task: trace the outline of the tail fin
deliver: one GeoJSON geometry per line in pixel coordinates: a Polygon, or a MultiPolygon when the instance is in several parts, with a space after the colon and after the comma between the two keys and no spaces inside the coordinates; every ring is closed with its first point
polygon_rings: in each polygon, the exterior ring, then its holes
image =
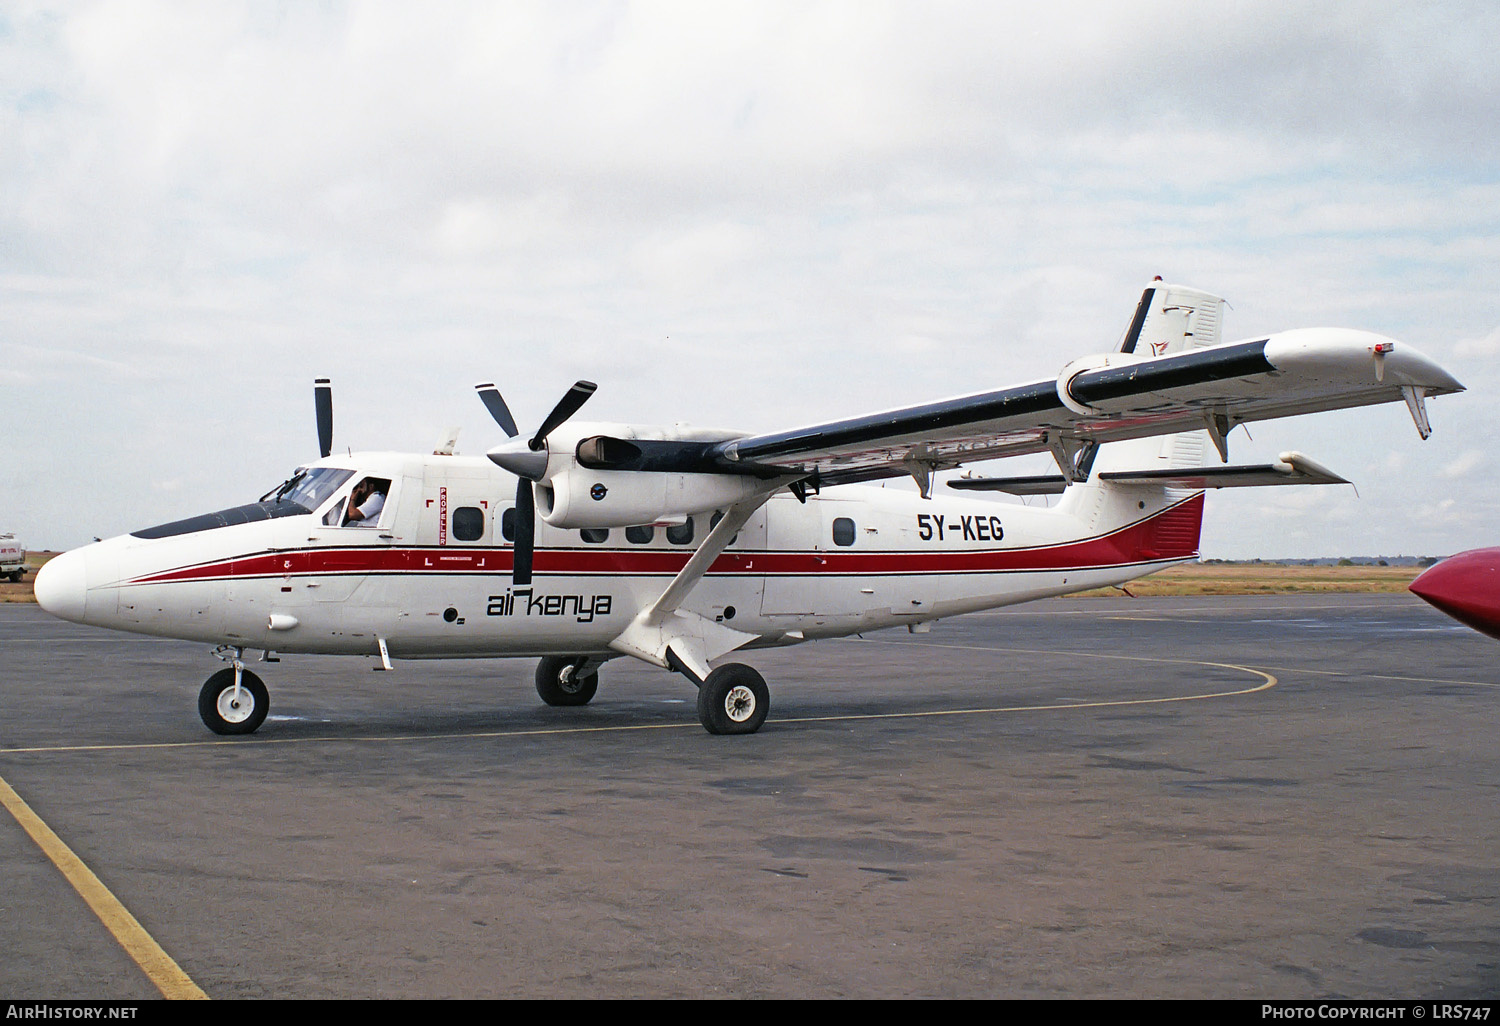
{"type": "MultiPolygon", "coordinates": [[[[1114,472],[1164,471],[1202,466],[1211,442],[1206,430],[1112,443],[1100,447],[1087,470],[1087,482],[1069,486],[1057,508],[1081,519],[1089,531],[1110,536],[1122,550],[1122,557],[1134,561],[1186,560],[1198,557],[1204,501],[1202,492],[1154,483],[1112,483],[1099,475],[1114,472]]],[[[1186,286],[1163,284],[1159,278],[1144,290],[1119,351],[1157,357],[1219,343],[1224,299],[1186,286]]]]}
{"type": "Polygon", "coordinates": [[[1219,343],[1224,299],[1205,292],[1184,286],[1164,284],[1158,279],[1145,289],[1119,351],[1154,357],[1219,343]]]}
{"type": "MultiPolygon", "coordinates": [[[[1121,348],[1121,352],[1141,351],[1142,355],[1160,356],[1217,344],[1220,340],[1224,299],[1186,286],[1160,283],[1159,278],[1145,289],[1121,348]]],[[[1116,443],[1103,447],[1094,463],[1092,480],[1097,481],[1099,472],[1170,470],[1202,466],[1212,444],[1207,431],[1194,431],[1116,443]]],[[[1167,489],[1174,501],[1191,493],[1185,490],[1167,489]]]]}

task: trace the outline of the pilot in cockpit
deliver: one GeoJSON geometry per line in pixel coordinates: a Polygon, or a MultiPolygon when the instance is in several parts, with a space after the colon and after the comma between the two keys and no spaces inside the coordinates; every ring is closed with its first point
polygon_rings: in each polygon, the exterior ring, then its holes
{"type": "Polygon", "coordinates": [[[371,478],[365,478],[356,485],[349,499],[348,507],[343,526],[370,527],[377,527],[390,485],[390,480],[371,478]]]}

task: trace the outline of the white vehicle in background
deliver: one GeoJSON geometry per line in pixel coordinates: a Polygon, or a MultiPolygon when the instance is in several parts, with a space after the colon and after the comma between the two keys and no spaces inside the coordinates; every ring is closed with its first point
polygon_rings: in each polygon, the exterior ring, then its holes
{"type": "Polygon", "coordinates": [[[11,533],[0,534],[0,577],[7,576],[14,582],[21,581],[25,571],[26,552],[21,542],[11,533]]]}

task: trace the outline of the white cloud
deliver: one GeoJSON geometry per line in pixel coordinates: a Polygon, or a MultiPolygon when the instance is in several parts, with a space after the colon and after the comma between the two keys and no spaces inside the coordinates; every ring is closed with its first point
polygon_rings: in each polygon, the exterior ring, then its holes
{"type": "Polygon", "coordinates": [[[1481,337],[1463,339],[1457,342],[1454,348],[1455,355],[1467,357],[1490,357],[1500,354],[1500,326],[1498,326],[1481,337]]]}
{"type": "Polygon", "coordinates": [[[1471,449],[1465,451],[1456,459],[1442,466],[1441,475],[1446,478],[1462,479],[1468,477],[1487,463],[1488,459],[1487,455],[1479,450],[1471,449]]]}
{"type": "Polygon", "coordinates": [[[725,222],[694,225],[685,231],[653,234],[640,240],[633,248],[630,257],[631,266],[654,288],[667,291],[696,293],[713,284],[740,265],[757,257],[762,233],[747,225],[725,222]]]}

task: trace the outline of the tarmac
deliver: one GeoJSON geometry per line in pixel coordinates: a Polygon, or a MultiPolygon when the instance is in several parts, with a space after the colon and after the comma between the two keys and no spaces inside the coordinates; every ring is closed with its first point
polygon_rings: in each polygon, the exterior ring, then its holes
{"type": "Polygon", "coordinates": [[[607,664],[592,706],[549,709],[534,696],[531,661],[398,662],[395,673],[371,673],[372,660],[293,656],[257,669],[271,690],[271,717],[253,737],[218,739],[197,720],[196,691],[218,664],[204,647],[61,623],[30,605],[0,605],[0,794],[12,794],[0,819],[0,999],[303,998],[1491,998],[1500,993],[1500,646],[1403,594],[1054,600],[937,623],[927,635],[889,632],[748,655],[772,687],[770,721],[753,737],[710,737],[698,724],[688,681],[626,659],[607,664]]]}

